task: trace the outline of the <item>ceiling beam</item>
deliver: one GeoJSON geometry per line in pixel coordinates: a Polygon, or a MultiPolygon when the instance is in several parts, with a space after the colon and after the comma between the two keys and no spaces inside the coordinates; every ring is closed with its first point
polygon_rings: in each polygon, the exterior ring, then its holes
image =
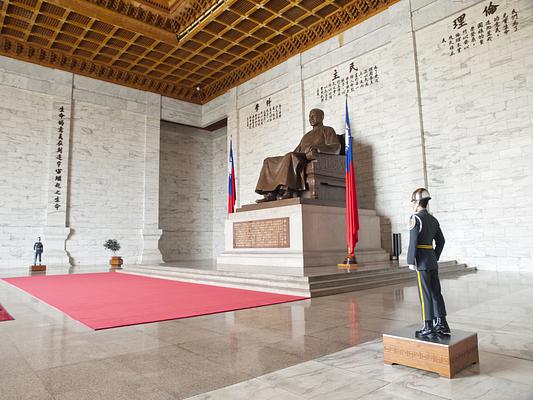
{"type": "Polygon", "coordinates": [[[8,3],[9,0],[3,0],[1,1],[0,2],[0,30],[3,26],[3,23],[6,16],[7,11],[8,3]]]}
{"type": "Polygon", "coordinates": [[[137,32],[153,39],[169,43],[177,43],[175,34],[163,29],[147,24],[136,19],[105,8],[84,0],[46,0],[52,4],[96,19],[108,24],[118,26],[127,30],[137,32]]]}

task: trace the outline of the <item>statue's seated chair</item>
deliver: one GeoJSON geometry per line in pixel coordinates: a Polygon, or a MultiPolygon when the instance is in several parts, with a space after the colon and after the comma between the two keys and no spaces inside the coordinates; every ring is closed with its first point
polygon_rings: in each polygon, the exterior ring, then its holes
{"type": "Polygon", "coordinates": [[[306,181],[308,190],[302,193],[301,197],[324,200],[337,201],[345,201],[345,190],[346,186],[345,181],[345,135],[337,135],[338,139],[341,144],[341,151],[340,155],[335,155],[320,153],[313,153],[314,159],[306,165],[306,181]]]}

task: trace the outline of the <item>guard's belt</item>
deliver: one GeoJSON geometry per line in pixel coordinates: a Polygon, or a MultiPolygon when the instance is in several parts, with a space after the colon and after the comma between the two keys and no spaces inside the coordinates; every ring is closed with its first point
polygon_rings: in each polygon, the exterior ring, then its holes
{"type": "Polygon", "coordinates": [[[431,245],[417,245],[416,248],[421,249],[428,249],[433,250],[433,246],[431,245]]]}

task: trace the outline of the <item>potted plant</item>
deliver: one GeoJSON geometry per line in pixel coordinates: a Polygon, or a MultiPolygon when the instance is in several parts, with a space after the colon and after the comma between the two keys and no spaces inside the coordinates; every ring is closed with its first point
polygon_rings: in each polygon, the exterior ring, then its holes
{"type": "Polygon", "coordinates": [[[116,255],[116,253],[121,247],[117,240],[115,239],[108,239],[104,244],[104,248],[112,251],[114,255],[111,257],[110,264],[113,268],[120,269],[122,264],[123,264],[123,261],[121,257],[116,255]]]}

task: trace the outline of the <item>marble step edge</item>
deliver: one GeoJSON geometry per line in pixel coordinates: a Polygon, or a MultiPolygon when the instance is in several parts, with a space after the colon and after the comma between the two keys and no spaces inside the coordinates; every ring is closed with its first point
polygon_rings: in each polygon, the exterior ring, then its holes
{"type": "Polygon", "coordinates": [[[321,276],[301,276],[287,275],[265,274],[249,274],[244,272],[222,271],[209,271],[189,269],[185,270],[181,268],[171,267],[142,267],[128,266],[121,271],[151,275],[155,274],[166,277],[176,277],[209,283],[224,282],[231,282],[263,286],[264,282],[268,282],[273,286],[285,286],[307,288],[311,283],[343,281],[352,279],[353,280],[381,279],[396,275],[400,272],[407,272],[407,266],[401,271],[397,269],[391,271],[390,268],[366,271],[353,271],[349,273],[338,272],[338,273],[321,276]]]}
{"type": "MultiPolygon", "coordinates": [[[[399,284],[413,279],[412,275],[407,277],[398,277],[386,281],[382,280],[378,280],[369,282],[363,282],[319,288],[310,287],[311,297],[318,297],[347,292],[371,289],[388,285],[399,284]]],[[[476,272],[476,267],[467,267],[462,269],[448,271],[441,274],[441,277],[448,277],[458,275],[462,275],[476,272]]]]}
{"type": "MultiPolygon", "coordinates": [[[[310,282],[324,280],[335,279],[339,277],[339,275],[348,276],[356,278],[361,278],[365,276],[385,276],[397,274],[399,272],[408,271],[408,267],[406,266],[400,266],[393,269],[386,267],[377,269],[361,270],[357,269],[345,274],[341,274],[337,273],[309,277],[310,282]]],[[[449,261],[439,262],[439,270],[459,265],[456,260],[451,260],[449,261]]],[[[369,263],[364,266],[373,267],[372,263],[369,263]]],[[[378,261],[376,264],[380,264],[378,261]]]]}
{"type": "MultiPolygon", "coordinates": [[[[176,267],[160,265],[130,265],[123,267],[126,272],[131,271],[161,273],[167,272],[173,274],[179,274],[186,277],[213,276],[218,278],[222,277],[233,278],[242,278],[247,280],[252,279],[261,279],[278,280],[284,282],[290,281],[299,282],[314,280],[334,278],[344,274],[334,273],[315,277],[288,275],[281,275],[262,273],[252,273],[232,271],[227,271],[209,270],[181,267],[176,267]]],[[[379,269],[363,270],[357,270],[347,273],[351,276],[357,276],[383,274],[387,274],[392,272],[390,266],[387,266],[379,269]]],[[[439,267],[444,267],[457,264],[456,260],[439,262],[439,267]]],[[[366,266],[372,267],[381,262],[367,263],[366,266]]],[[[407,268],[406,266],[399,268],[407,268]]]]}
{"type": "Polygon", "coordinates": [[[247,278],[251,277],[264,279],[266,277],[283,277],[283,279],[287,278],[291,278],[295,280],[300,280],[305,277],[293,275],[279,275],[264,273],[259,273],[255,272],[253,273],[234,271],[227,271],[204,269],[180,267],[176,267],[160,265],[132,265],[125,267],[128,270],[132,269],[137,269],[159,271],[163,271],[186,274],[187,273],[197,276],[201,275],[210,276],[242,277],[247,278]]]}
{"type": "MultiPolygon", "coordinates": [[[[356,282],[364,282],[388,280],[399,273],[408,275],[411,272],[405,267],[391,271],[390,268],[386,271],[380,270],[375,270],[367,271],[363,274],[354,272],[348,273],[340,273],[316,277],[299,277],[287,275],[254,274],[238,273],[226,273],[222,274],[214,271],[208,274],[198,274],[196,270],[191,269],[186,271],[179,270],[175,267],[137,267],[131,266],[123,269],[122,272],[131,273],[135,273],[147,276],[153,276],[157,275],[164,278],[171,278],[195,283],[219,285],[226,283],[230,283],[236,285],[242,285],[253,288],[260,287],[300,289],[307,290],[311,285],[315,287],[324,286],[334,286],[341,282],[353,281],[356,282]]],[[[447,265],[442,265],[441,270],[456,266],[463,269],[465,265],[459,265],[455,262],[448,262],[447,265]]]]}
{"type": "Polygon", "coordinates": [[[238,272],[224,271],[213,271],[209,273],[195,273],[202,270],[191,270],[184,271],[175,267],[167,267],[172,269],[161,269],[158,267],[141,267],[129,266],[124,268],[121,272],[128,272],[146,274],[157,274],[163,276],[183,277],[185,279],[193,279],[218,282],[227,280],[248,282],[257,281],[258,283],[266,281],[284,283],[282,284],[291,283],[291,285],[297,285],[308,286],[308,277],[304,276],[285,275],[265,274],[250,274],[238,272]]]}
{"type": "MultiPolygon", "coordinates": [[[[360,276],[348,275],[349,274],[338,276],[332,276],[328,279],[321,279],[324,277],[316,277],[319,279],[310,279],[310,287],[318,287],[331,285],[335,285],[336,282],[347,282],[351,281],[361,283],[377,281],[386,281],[397,278],[412,278],[415,274],[406,267],[400,267],[399,269],[386,273],[378,273],[371,275],[360,276]]],[[[456,264],[448,266],[439,267],[439,273],[440,275],[452,272],[461,272],[469,267],[465,264],[456,264]]]]}
{"type": "MultiPolygon", "coordinates": [[[[300,277],[297,279],[283,279],[283,276],[271,275],[277,279],[270,279],[270,276],[261,277],[261,279],[253,277],[249,278],[243,277],[221,276],[215,274],[213,275],[197,275],[189,273],[159,271],[129,268],[118,272],[140,274],[148,276],[153,276],[157,275],[161,277],[166,277],[178,280],[200,282],[207,284],[229,283],[249,285],[253,286],[284,287],[304,289],[308,289],[309,285],[307,277],[300,277]]],[[[292,278],[294,277],[287,276],[287,278],[292,278]]]]}
{"type": "MultiPolygon", "coordinates": [[[[412,279],[412,272],[405,267],[400,271],[396,270],[391,274],[375,274],[367,278],[357,277],[350,274],[336,274],[337,279],[324,282],[309,284],[304,280],[295,281],[280,280],[276,281],[261,279],[240,279],[236,280],[226,276],[221,281],[220,276],[201,277],[197,275],[173,273],[162,273],[154,270],[150,271],[142,270],[136,272],[131,269],[120,271],[126,273],[132,273],[138,275],[183,281],[193,283],[238,288],[242,289],[255,290],[308,297],[311,293],[315,294],[322,293],[322,295],[337,293],[340,289],[342,292],[377,287],[393,283],[398,283],[412,279]]],[[[441,268],[441,275],[445,275],[453,273],[460,273],[466,270],[475,271],[475,268],[469,268],[464,264],[457,264],[453,262],[449,262],[447,267],[441,268]]]]}
{"type": "MultiPolygon", "coordinates": [[[[353,282],[349,283],[337,281],[338,285],[318,288],[314,287],[302,288],[265,286],[264,281],[261,285],[246,283],[234,283],[227,281],[211,281],[207,282],[202,279],[190,279],[174,276],[154,274],[138,273],[132,273],[137,275],[162,278],[200,284],[212,284],[220,286],[247,290],[251,290],[305,297],[317,297],[340,293],[370,289],[387,285],[398,284],[407,281],[412,280],[412,275],[397,276],[392,279],[381,279],[365,282],[353,282]]],[[[464,267],[451,270],[442,271],[441,276],[447,276],[459,275],[476,272],[476,268],[471,267],[464,267]]]]}
{"type": "MultiPolygon", "coordinates": [[[[328,288],[318,289],[311,289],[311,297],[318,297],[325,296],[342,293],[355,291],[366,290],[381,287],[392,284],[400,284],[405,282],[409,279],[398,279],[397,281],[385,282],[375,282],[367,284],[356,285],[350,285],[340,286],[328,288]]],[[[445,275],[446,276],[461,275],[475,272],[474,269],[469,269],[462,272],[452,272],[445,275]]]]}
{"type": "Polygon", "coordinates": [[[239,276],[211,274],[210,275],[189,273],[175,270],[160,270],[156,268],[139,268],[129,267],[120,272],[139,274],[140,275],[167,278],[201,284],[230,285],[241,288],[245,287],[254,289],[261,288],[266,288],[286,290],[307,290],[311,287],[316,288],[340,286],[338,284],[351,285],[356,283],[383,282],[387,282],[399,273],[408,275],[410,271],[406,268],[402,271],[395,270],[385,274],[370,270],[368,275],[361,275],[340,273],[333,275],[328,275],[333,278],[326,280],[313,280],[306,277],[296,277],[273,275],[264,275],[260,277],[243,276],[240,273],[239,276]]]}
{"type": "Polygon", "coordinates": [[[239,283],[235,283],[228,281],[220,281],[199,279],[185,278],[177,276],[166,275],[150,273],[120,271],[116,272],[149,277],[173,280],[184,282],[233,288],[247,290],[259,291],[280,294],[304,297],[310,297],[309,285],[298,287],[289,287],[265,286],[263,281],[263,285],[252,284],[248,282],[239,283]]]}

